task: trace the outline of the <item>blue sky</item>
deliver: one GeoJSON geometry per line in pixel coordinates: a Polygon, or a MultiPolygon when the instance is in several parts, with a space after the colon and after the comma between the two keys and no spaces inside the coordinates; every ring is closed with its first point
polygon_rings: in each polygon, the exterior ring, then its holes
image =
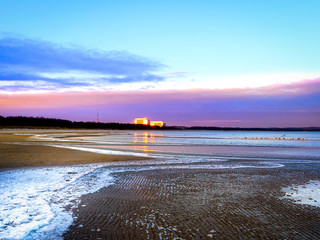
{"type": "Polygon", "coordinates": [[[318,25],[320,21],[319,11],[320,7],[319,1],[255,1],[251,0],[235,1],[178,1],[50,1],[11,1],[2,0],[0,8],[0,31],[56,43],[71,45],[79,45],[84,47],[109,51],[112,50],[127,51],[159,61],[169,66],[170,70],[183,71],[207,75],[211,74],[222,75],[239,75],[292,72],[318,71],[319,60],[315,53],[320,50],[318,42],[320,38],[320,31],[318,25]]]}
{"type": "MultiPolygon", "coordinates": [[[[320,31],[319,1],[276,1],[272,0],[258,1],[250,0],[200,1],[141,1],[79,1],[2,0],[0,6],[0,95],[13,94],[68,93],[81,92],[85,93],[113,91],[121,94],[126,91],[136,91],[136,95],[144,91],[180,91],[238,89],[238,93],[250,87],[259,92],[261,88],[279,85],[278,95],[286,84],[294,84],[302,81],[307,84],[312,83],[320,77],[319,41],[320,31]]],[[[201,110],[206,118],[198,121],[215,122],[205,114],[205,106],[201,110]]],[[[311,100],[307,97],[300,100],[301,106],[306,106],[311,100]]],[[[125,116],[121,121],[127,122],[129,117],[125,116]]],[[[261,109],[268,105],[258,104],[261,109]]],[[[10,114],[3,110],[0,114],[10,114]]],[[[229,110],[235,105],[228,105],[229,110]]],[[[224,119],[226,124],[231,119],[224,119]]],[[[33,109],[32,114],[38,113],[33,109]]]]}

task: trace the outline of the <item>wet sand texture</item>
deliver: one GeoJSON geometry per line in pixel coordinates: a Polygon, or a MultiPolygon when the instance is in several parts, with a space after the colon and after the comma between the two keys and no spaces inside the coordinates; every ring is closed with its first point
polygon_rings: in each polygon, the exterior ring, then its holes
{"type": "Polygon", "coordinates": [[[278,199],[281,195],[280,188],[293,183],[301,183],[309,179],[319,179],[319,170],[313,169],[300,170],[296,168],[289,169],[260,169],[198,170],[160,170],[120,173],[116,174],[117,180],[114,184],[95,193],[82,196],[80,205],[73,211],[77,218],[64,237],[67,239],[205,239],[320,239],[320,209],[315,207],[296,204],[292,201],[278,199]]]}
{"type": "Polygon", "coordinates": [[[47,146],[44,145],[52,143],[49,141],[42,142],[35,139],[35,140],[30,139],[30,136],[20,135],[13,135],[10,133],[0,133],[0,168],[12,168],[36,166],[68,165],[74,164],[95,163],[100,162],[123,161],[138,159],[144,159],[141,157],[119,155],[107,155],[94,153],[62,148],[47,146]]]}

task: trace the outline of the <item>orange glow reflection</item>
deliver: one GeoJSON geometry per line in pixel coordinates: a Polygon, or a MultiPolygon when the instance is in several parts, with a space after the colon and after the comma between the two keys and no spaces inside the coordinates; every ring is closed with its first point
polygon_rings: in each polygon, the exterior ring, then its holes
{"type": "Polygon", "coordinates": [[[148,134],[146,131],[143,136],[143,141],[144,143],[148,143],[148,134]]]}
{"type": "Polygon", "coordinates": [[[146,131],[147,132],[140,133],[136,133],[138,132],[134,133],[134,135],[133,142],[136,143],[145,143],[143,144],[152,143],[156,143],[156,138],[161,138],[164,136],[161,134],[157,135],[153,133],[150,133],[146,131]]]}
{"type": "Polygon", "coordinates": [[[145,145],[143,146],[136,146],[134,147],[134,151],[139,151],[142,152],[140,151],[145,152],[154,152],[157,150],[149,149],[149,147],[145,145]]]}
{"type": "Polygon", "coordinates": [[[137,133],[134,133],[134,143],[137,143],[137,133]]]}
{"type": "Polygon", "coordinates": [[[155,134],[150,132],[144,131],[146,132],[135,132],[134,134],[134,138],[133,140],[135,145],[134,146],[134,151],[145,152],[159,152],[158,150],[150,149],[150,147],[152,148],[151,144],[155,143],[155,139],[158,138],[162,138],[163,136],[163,134],[155,134]]]}

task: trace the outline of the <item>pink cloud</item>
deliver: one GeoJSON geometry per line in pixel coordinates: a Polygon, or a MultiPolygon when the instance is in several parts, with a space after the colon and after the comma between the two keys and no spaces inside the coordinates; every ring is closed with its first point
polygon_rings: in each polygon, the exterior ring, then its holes
{"type": "Polygon", "coordinates": [[[123,103],[145,103],[149,101],[158,102],[169,102],[175,100],[209,99],[227,99],[244,98],[269,97],[273,97],[277,96],[282,97],[294,97],[300,95],[308,95],[320,92],[320,78],[312,81],[305,81],[289,84],[279,84],[267,87],[253,88],[218,90],[207,90],[203,89],[187,90],[182,90],[158,91],[154,90],[142,91],[122,91],[117,92],[113,91],[107,92],[70,93],[57,93],[35,94],[16,94],[10,95],[4,94],[0,94],[0,104],[1,108],[16,107],[57,107],[86,106],[90,106],[100,104],[109,105],[123,103]]]}
{"type": "Polygon", "coordinates": [[[172,125],[199,125],[222,126],[306,126],[319,125],[320,119],[318,109],[320,109],[320,78],[310,81],[304,81],[288,84],[279,84],[267,87],[219,90],[211,90],[201,89],[172,91],[138,91],[71,93],[27,94],[0,95],[0,115],[32,115],[64,118],[74,120],[91,120],[98,110],[102,120],[109,121],[130,122],[135,116],[148,116],[154,119],[161,119],[172,125]]]}

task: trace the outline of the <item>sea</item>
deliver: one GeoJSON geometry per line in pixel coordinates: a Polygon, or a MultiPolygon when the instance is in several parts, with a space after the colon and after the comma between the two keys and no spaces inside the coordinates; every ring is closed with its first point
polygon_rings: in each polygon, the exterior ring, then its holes
{"type": "MultiPolygon", "coordinates": [[[[54,147],[67,148],[104,154],[135,156],[142,159],[131,161],[87,164],[68,166],[34,167],[15,169],[0,170],[0,239],[63,239],[63,234],[75,219],[72,212],[81,202],[81,196],[111,185],[114,181],[113,173],[131,171],[139,171],[163,169],[175,169],[180,172],[186,169],[211,169],[266,168],[285,168],[288,163],[307,163],[320,164],[320,132],[278,132],[268,131],[264,132],[248,131],[119,131],[95,131],[53,131],[46,133],[27,133],[33,138],[42,140],[40,144],[54,147]]],[[[315,194],[311,197],[319,201],[313,201],[314,206],[320,207],[319,182],[313,181],[302,187],[300,195],[295,196],[304,205],[304,198],[310,198],[310,193],[315,194]]]]}

